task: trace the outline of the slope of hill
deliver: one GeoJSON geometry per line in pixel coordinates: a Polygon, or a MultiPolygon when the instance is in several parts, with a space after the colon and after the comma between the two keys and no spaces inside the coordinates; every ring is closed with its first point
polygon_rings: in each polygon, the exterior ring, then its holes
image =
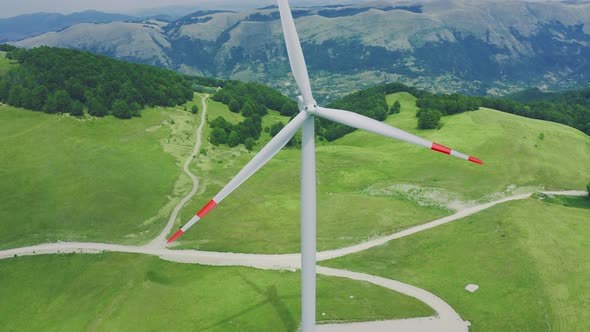
{"type": "Polygon", "coordinates": [[[146,110],[141,118],[128,121],[122,121],[111,117],[83,120],[63,115],[50,115],[0,105],[0,157],[3,161],[0,170],[0,190],[6,193],[0,203],[0,248],[7,248],[56,241],[79,240],[115,241],[133,243],[144,241],[158,232],[166,219],[166,205],[170,199],[174,199],[173,186],[180,171],[175,166],[175,158],[163,150],[169,148],[168,139],[177,139],[170,144],[183,146],[184,131],[176,132],[178,126],[187,126],[192,117],[186,112],[170,110],[146,110]],[[170,119],[176,119],[173,126],[170,119]]]}
{"type": "Polygon", "coordinates": [[[561,114],[562,123],[565,123],[584,131],[590,135],[590,88],[558,92],[546,92],[536,88],[531,88],[507,96],[504,98],[523,103],[533,110],[538,109],[556,114],[561,114]]]}
{"type": "MultiPolygon", "coordinates": [[[[590,68],[585,60],[590,52],[590,36],[586,27],[590,22],[590,4],[569,2],[485,1],[446,0],[446,1],[391,2],[383,1],[357,5],[295,8],[294,12],[315,87],[324,87],[317,92],[320,100],[334,100],[346,93],[385,81],[400,81],[436,91],[455,91],[483,94],[497,94],[527,86],[541,84],[550,87],[571,87],[586,82],[590,74],[590,68]]],[[[140,23],[129,25],[84,25],[22,41],[18,45],[29,47],[47,45],[79,48],[143,63],[151,63],[189,73],[263,82],[294,95],[295,89],[291,83],[276,7],[236,13],[226,12],[198,12],[171,23],[161,31],[140,23]]]]}
{"type": "MultiPolygon", "coordinates": [[[[166,262],[154,257],[118,254],[80,255],[74,254],[34,257],[23,257],[0,261],[0,281],[3,286],[0,290],[0,323],[5,331],[75,331],[86,330],[109,331],[148,331],[163,330],[186,331],[279,331],[289,332],[296,331],[300,320],[300,274],[287,271],[267,271],[234,267],[213,267],[166,262]]],[[[415,299],[392,292],[383,291],[381,287],[340,278],[320,276],[317,283],[317,309],[323,314],[318,316],[318,324],[338,321],[379,320],[416,317],[432,315],[432,309],[415,299]]]]}
{"type": "MultiPolygon", "coordinates": [[[[386,122],[429,139],[479,157],[487,163],[483,166],[475,165],[376,135],[358,131],[333,142],[320,144],[317,154],[318,170],[318,248],[322,250],[340,247],[422,223],[450,213],[454,209],[504,196],[514,192],[537,190],[544,187],[558,189],[583,189],[590,173],[590,137],[579,131],[563,125],[525,118],[488,109],[445,117],[442,130],[416,131],[416,98],[406,93],[388,96],[390,106],[396,100],[401,101],[401,113],[389,116],[386,122]]],[[[182,238],[180,247],[239,252],[296,252],[299,247],[299,150],[288,149],[281,152],[262,169],[182,238]]],[[[205,174],[199,194],[183,211],[180,223],[187,220],[225,185],[252,156],[241,150],[216,148],[206,144],[207,155],[201,155],[194,167],[194,174],[205,174]]]]}
{"type": "Polygon", "coordinates": [[[70,26],[82,23],[107,23],[133,20],[133,17],[126,15],[105,13],[96,11],[85,11],[83,12],[66,15],[55,13],[39,13],[23,15],[9,18],[0,18],[0,43],[12,41],[17,41],[36,36],[53,31],[57,31],[70,26]]]}
{"type": "Polygon", "coordinates": [[[590,234],[590,203],[585,197],[568,199],[574,207],[560,206],[544,200],[535,199],[506,203],[458,221],[405,238],[397,240],[371,250],[325,263],[330,266],[347,268],[407,282],[432,291],[445,299],[460,312],[462,317],[472,323],[469,331],[583,331],[589,328],[590,314],[587,308],[587,295],[590,290],[590,282],[587,276],[590,272],[589,245],[585,240],[590,234]],[[463,288],[470,283],[479,285],[479,289],[473,295],[463,288]]]}

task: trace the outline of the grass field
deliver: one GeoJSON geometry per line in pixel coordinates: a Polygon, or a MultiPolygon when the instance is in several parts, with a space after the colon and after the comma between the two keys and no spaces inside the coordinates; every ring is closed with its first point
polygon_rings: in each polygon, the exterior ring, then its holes
{"type": "Polygon", "coordinates": [[[590,209],[590,200],[586,197],[578,197],[562,196],[558,196],[548,197],[542,196],[545,203],[556,204],[561,206],[579,208],[590,209]]]}
{"type": "Polygon", "coordinates": [[[0,203],[0,249],[54,241],[99,241],[121,243],[139,243],[148,241],[162,229],[177,194],[184,193],[187,180],[174,187],[180,172],[178,157],[183,154],[185,159],[192,142],[196,117],[186,112],[160,109],[145,110],[141,118],[125,121],[109,117],[101,119],[79,119],[67,116],[45,114],[2,106],[0,110],[0,168],[0,189],[2,196],[0,203]]]}
{"type": "MultiPolygon", "coordinates": [[[[124,122],[113,118],[80,120],[71,117],[41,114],[2,106],[0,113],[0,156],[11,161],[0,168],[0,190],[6,194],[0,204],[0,218],[7,221],[0,225],[0,249],[51,241],[99,241],[125,243],[144,243],[154,236],[162,226],[174,205],[190,188],[190,181],[180,170],[181,163],[191,150],[198,118],[180,110],[146,110],[142,118],[124,122]]],[[[489,110],[483,110],[444,118],[444,129],[417,133],[484,159],[487,163],[484,167],[363,132],[356,132],[335,142],[318,144],[318,249],[330,249],[360,242],[369,238],[390,233],[449,214],[447,203],[474,200],[489,200],[506,193],[507,188],[538,185],[554,188],[582,188],[590,163],[590,138],[566,126],[522,118],[489,110]]],[[[300,151],[296,148],[287,148],[182,238],[181,248],[273,253],[296,252],[299,248],[299,189],[300,151]]],[[[199,195],[182,210],[179,225],[187,220],[246,164],[254,156],[243,148],[214,147],[204,141],[204,151],[193,164],[193,172],[200,177],[199,195]]],[[[407,130],[415,131],[414,97],[404,93],[389,96],[390,104],[397,98],[402,104],[402,113],[391,117],[386,121],[407,130]]],[[[208,100],[208,120],[223,116],[235,123],[243,120],[241,115],[229,112],[225,105],[208,100]]],[[[265,126],[288,119],[272,111],[263,120],[265,126]]],[[[271,138],[263,132],[258,149],[271,138]]],[[[200,105],[201,95],[185,106],[200,105]]],[[[203,138],[208,139],[209,129],[206,125],[203,138]]]]}
{"type": "MultiPolygon", "coordinates": [[[[332,143],[319,143],[317,151],[318,185],[318,249],[329,249],[357,243],[372,237],[387,234],[450,214],[448,207],[456,207],[475,202],[488,201],[522,190],[529,191],[543,187],[554,189],[582,189],[590,172],[590,137],[572,128],[553,123],[524,118],[487,109],[445,117],[443,129],[426,131],[416,130],[415,98],[406,92],[387,97],[391,105],[397,98],[402,104],[402,113],[390,116],[386,122],[484,160],[486,164],[481,166],[386,138],[358,131],[332,143]]],[[[215,210],[182,237],[180,248],[263,253],[294,252],[299,251],[299,196],[300,150],[291,148],[281,152],[266,166],[230,196],[215,210]]],[[[242,148],[231,149],[207,146],[208,156],[199,156],[193,171],[202,177],[198,196],[183,210],[180,224],[185,222],[222,188],[253,156],[242,148]]],[[[231,112],[226,109],[216,109],[216,114],[225,115],[231,112]]]]}
{"type": "MultiPolygon", "coordinates": [[[[296,331],[300,320],[300,298],[299,273],[236,268],[207,267],[166,262],[152,257],[117,254],[83,255],[75,254],[18,258],[0,261],[0,325],[3,331],[275,331],[296,331]]],[[[432,310],[416,300],[373,285],[344,279],[318,276],[317,314],[319,322],[371,320],[428,316],[433,314],[432,310]]]]}
{"type": "Polygon", "coordinates": [[[590,236],[590,202],[580,198],[567,198],[563,201],[575,201],[577,207],[567,207],[542,200],[531,199],[503,204],[462,220],[395,241],[365,252],[323,263],[325,265],[369,273],[406,282],[433,292],[447,301],[462,317],[472,323],[470,331],[585,331],[589,329],[590,315],[588,297],[590,290],[590,244],[587,240],[590,236]],[[463,289],[469,282],[481,286],[475,294],[469,293],[463,289]]]}
{"type": "Polygon", "coordinates": [[[15,62],[6,58],[6,52],[1,52],[0,50],[0,75],[2,75],[4,74],[13,67],[17,65],[15,62]]]}

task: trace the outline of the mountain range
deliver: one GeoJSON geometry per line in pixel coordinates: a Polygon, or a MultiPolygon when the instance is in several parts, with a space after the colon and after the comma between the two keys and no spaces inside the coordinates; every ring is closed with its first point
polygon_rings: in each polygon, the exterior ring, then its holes
{"type": "MultiPolygon", "coordinates": [[[[323,101],[335,99],[348,92],[384,82],[399,81],[432,91],[493,95],[501,95],[529,86],[537,86],[543,89],[561,89],[583,86],[590,76],[590,4],[574,2],[553,2],[442,0],[438,1],[382,1],[353,5],[336,5],[294,8],[293,12],[318,98],[323,101]]],[[[292,84],[277,8],[271,7],[239,12],[223,11],[199,11],[171,22],[165,22],[154,19],[134,22],[88,23],[75,24],[60,31],[50,32],[14,43],[21,47],[36,47],[42,45],[81,49],[130,61],[151,64],[185,73],[267,83],[291,95],[296,94],[296,87],[292,84]]]]}
{"type": "Polygon", "coordinates": [[[0,43],[20,40],[40,35],[48,32],[61,30],[70,26],[82,23],[109,23],[119,21],[126,21],[134,19],[132,16],[106,13],[97,11],[91,10],[67,15],[56,13],[38,13],[22,15],[9,18],[0,18],[0,43]]]}

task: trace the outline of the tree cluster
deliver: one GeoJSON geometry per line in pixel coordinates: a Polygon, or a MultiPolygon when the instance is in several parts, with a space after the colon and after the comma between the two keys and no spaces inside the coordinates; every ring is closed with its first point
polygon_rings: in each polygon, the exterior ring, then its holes
{"type": "MultiPolygon", "coordinates": [[[[407,92],[417,96],[424,95],[423,91],[397,83],[391,83],[356,92],[346,96],[343,98],[328,105],[328,107],[333,108],[346,110],[361,114],[380,121],[384,121],[388,114],[392,114],[392,112],[399,112],[401,105],[397,107],[395,105],[390,109],[386,100],[387,95],[400,92],[407,92]]],[[[356,129],[327,120],[321,119],[316,122],[316,130],[318,135],[329,141],[335,140],[343,136],[356,130],[356,129]]]]}
{"type": "Polygon", "coordinates": [[[397,99],[391,107],[389,113],[392,114],[397,114],[401,112],[401,103],[397,99]]]}
{"type": "Polygon", "coordinates": [[[441,127],[440,121],[442,114],[440,111],[431,109],[421,109],[417,112],[418,122],[418,128],[426,130],[427,129],[437,129],[441,127]]]}
{"type": "Polygon", "coordinates": [[[538,100],[533,100],[533,94],[527,94],[526,103],[511,100],[476,96],[468,96],[456,94],[448,95],[436,94],[425,94],[417,100],[417,106],[422,109],[428,109],[440,111],[444,115],[449,115],[476,110],[480,107],[484,107],[498,110],[504,112],[531,118],[561,123],[578,129],[590,135],[590,89],[585,90],[573,91],[541,95],[537,93],[538,100]]]}
{"type": "Polygon", "coordinates": [[[259,138],[262,130],[262,125],[261,118],[257,117],[246,118],[245,120],[238,124],[234,125],[229,122],[222,117],[218,117],[209,123],[212,130],[210,136],[210,142],[215,145],[220,145],[224,144],[230,147],[234,147],[243,143],[248,150],[252,150],[256,142],[259,138]]]}
{"type": "MultiPolygon", "coordinates": [[[[236,81],[227,81],[223,83],[223,87],[214,94],[212,98],[214,100],[226,104],[231,112],[240,113],[247,119],[237,125],[233,125],[222,118],[218,118],[210,123],[212,130],[210,138],[212,144],[218,145],[223,144],[233,147],[243,143],[247,149],[251,150],[260,136],[262,129],[262,117],[267,114],[269,109],[275,110],[286,116],[292,116],[298,113],[298,109],[297,104],[277,91],[261,84],[253,83],[247,83],[236,81]]],[[[277,132],[282,128],[282,126],[277,130],[278,126],[276,124],[268,131],[277,132]]]]}
{"type": "Polygon", "coordinates": [[[83,115],[85,109],[93,116],[104,116],[109,114],[125,119],[140,115],[139,111],[144,107],[163,106],[171,106],[183,103],[193,98],[193,92],[189,81],[177,73],[145,65],[133,64],[81,51],[46,47],[41,47],[31,50],[8,48],[8,57],[17,60],[19,64],[0,79],[0,101],[15,106],[48,113],[69,113],[76,116],[83,115]]]}
{"type": "Polygon", "coordinates": [[[298,112],[297,104],[292,100],[283,95],[277,91],[264,85],[256,83],[247,83],[236,81],[228,81],[224,83],[223,88],[216,93],[211,99],[228,105],[230,111],[238,113],[241,112],[243,116],[248,117],[256,116],[261,117],[267,114],[268,109],[277,110],[281,115],[288,116],[292,116],[298,112]]]}
{"type": "Polygon", "coordinates": [[[478,110],[480,106],[479,101],[475,98],[468,96],[457,94],[446,95],[442,94],[436,95],[432,94],[428,94],[420,98],[416,102],[416,106],[422,109],[436,110],[445,115],[451,115],[468,111],[478,110]]]}

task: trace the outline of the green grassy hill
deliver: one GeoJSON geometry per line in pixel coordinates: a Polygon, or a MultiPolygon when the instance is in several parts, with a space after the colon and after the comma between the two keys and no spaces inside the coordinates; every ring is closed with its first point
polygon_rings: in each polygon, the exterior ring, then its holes
{"type": "MultiPolygon", "coordinates": [[[[208,267],[165,262],[155,257],[117,254],[83,255],[75,254],[17,258],[0,261],[0,299],[0,325],[3,331],[171,331],[296,331],[300,321],[300,294],[299,273],[236,268],[208,267]]],[[[415,299],[392,292],[384,292],[381,287],[345,279],[318,276],[317,322],[372,320],[407,318],[433,315],[432,310],[415,299]]]]}
{"type": "MultiPolygon", "coordinates": [[[[487,109],[445,117],[441,130],[420,131],[416,129],[415,98],[405,92],[388,96],[389,105],[399,99],[402,113],[390,116],[385,122],[485,160],[484,167],[399,142],[358,131],[333,142],[318,142],[318,246],[321,250],[345,246],[448,215],[454,208],[533,189],[583,189],[590,173],[590,137],[567,126],[524,118],[487,109]]],[[[0,105],[0,160],[11,161],[0,165],[0,190],[5,194],[0,202],[0,249],[53,241],[84,241],[138,244],[151,240],[163,227],[174,205],[191,188],[179,165],[192,150],[198,118],[177,108],[144,110],[141,118],[123,121],[108,117],[99,119],[37,113],[0,105]]],[[[588,206],[584,201],[569,199],[530,200],[502,205],[460,221],[326,264],[395,278],[436,293],[472,323],[474,331],[533,330],[584,330],[586,320],[587,268],[588,206]],[[473,295],[462,290],[467,283],[478,283],[482,288],[473,295]]],[[[9,330],[155,330],[177,325],[179,331],[205,326],[214,331],[259,330],[261,325],[292,331],[299,321],[298,273],[258,271],[239,268],[214,268],[166,263],[155,258],[123,255],[68,255],[0,260],[0,325],[9,330]]],[[[181,238],[179,248],[266,253],[297,252],[299,248],[299,195],[300,149],[289,147],[181,238]]],[[[318,318],[322,321],[388,319],[431,315],[431,311],[413,300],[368,285],[329,278],[319,278],[318,318]]],[[[199,193],[183,210],[177,224],[182,225],[254,156],[242,146],[233,149],[204,142],[202,152],[191,166],[200,180],[199,193]]],[[[224,115],[232,124],[244,120],[241,115],[229,112],[226,105],[208,100],[208,120],[224,115]]],[[[263,120],[264,127],[289,119],[272,110],[263,120]]],[[[264,130],[256,150],[271,138],[264,130]]],[[[201,95],[185,106],[200,105],[201,95]]],[[[204,139],[211,131],[205,126],[204,139]]]]}
{"type": "MultiPolygon", "coordinates": [[[[444,117],[442,130],[417,131],[415,98],[406,92],[388,96],[390,106],[397,99],[402,103],[401,113],[389,117],[386,122],[434,141],[480,158],[487,162],[483,167],[397,141],[358,131],[331,143],[320,143],[317,151],[318,175],[318,248],[323,250],[357,243],[370,237],[387,234],[449,214],[452,208],[474,202],[484,202],[520,191],[531,191],[542,188],[557,189],[583,189],[590,172],[590,137],[579,131],[563,125],[521,117],[487,109],[444,117]]],[[[299,194],[300,150],[286,149],[234,193],[181,239],[181,247],[240,252],[297,252],[299,248],[299,194]]],[[[253,156],[242,149],[208,148],[207,156],[199,156],[193,171],[203,176],[199,194],[183,211],[181,223],[185,222],[222,188],[253,156]]]]}
{"type": "Polygon", "coordinates": [[[590,250],[587,239],[590,235],[590,202],[585,198],[567,198],[543,200],[531,199],[503,204],[464,219],[374,248],[365,252],[327,262],[321,264],[366,272],[406,282],[431,291],[441,297],[460,313],[462,318],[471,321],[470,331],[588,331],[590,319],[587,295],[590,291],[590,258],[587,254],[590,250]],[[470,282],[479,285],[480,289],[472,295],[463,289],[470,282]],[[565,199],[570,207],[561,205],[565,199]]]}
{"type": "MultiPolygon", "coordinates": [[[[490,110],[483,110],[445,117],[442,130],[416,131],[414,98],[405,92],[387,97],[390,104],[399,99],[402,104],[402,113],[388,117],[387,122],[483,159],[487,165],[480,166],[364,132],[356,132],[332,143],[318,143],[318,247],[323,250],[358,243],[370,237],[387,234],[452,213],[453,208],[475,201],[487,201],[523,187],[546,187],[554,189],[582,189],[589,173],[590,138],[578,131],[562,125],[523,118],[490,110]]],[[[142,118],[121,122],[113,118],[85,119],[31,112],[0,105],[0,152],[7,162],[0,173],[0,190],[9,194],[0,203],[0,218],[7,221],[0,224],[0,249],[53,241],[99,241],[119,243],[145,243],[161,229],[172,207],[190,186],[180,171],[179,163],[190,153],[198,118],[183,111],[148,110],[142,118]]],[[[299,190],[300,150],[288,147],[181,239],[181,247],[242,252],[297,252],[299,248],[299,190]]],[[[205,142],[204,151],[193,164],[193,172],[200,177],[199,193],[182,211],[178,224],[184,223],[254,156],[243,148],[214,147],[205,142]]],[[[208,120],[223,116],[234,123],[244,120],[241,115],[229,112],[225,105],[209,100],[208,120]]],[[[266,128],[277,121],[287,122],[288,118],[271,111],[262,121],[266,128]]],[[[271,138],[263,131],[257,149],[271,138]]],[[[204,137],[208,137],[209,129],[206,125],[204,137]]],[[[193,102],[200,104],[199,96],[193,102]]]]}
{"type": "Polygon", "coordinates": [[[161,231],[169,213],[169,200],[175,199],[174,186],[180,173],[173,151],[164,151],[186,148],[193,144],[185,137],[193,135],[193,127],[197,119],[186,112],[160,109],[146,110],[141,118],[123,121],[111,117],[96,119],[80,119],[68,116],[53,115],[0,106],[0,158],[3,162],[0,168],[0,191],[4,193],[0,202],[0,248],[8,248],[54,241],[100,241],[118,243],[138,243],[147,241],[161,231]],[[180,129],[181,124],[189,128],[180,129]]]}

